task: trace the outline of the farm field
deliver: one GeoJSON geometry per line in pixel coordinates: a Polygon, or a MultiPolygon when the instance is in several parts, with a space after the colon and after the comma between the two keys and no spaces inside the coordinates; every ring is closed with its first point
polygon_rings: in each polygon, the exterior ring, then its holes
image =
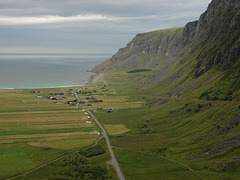
{"type": "MultiPolygon", "coordinates": [[[[44,98],[51,92],[65,92],[67,89],[41,89],[39,93],[31,93],[30,90],[0,90],[0,160],[1,158],[0,167],[0,179],[22,173],[70,152],[78,150],[84,147],[92,145],[100,136],[97,132],[99,132],[98,127],[94,126],[93,123],[86,123],[88,120],[88,116],[74,106],[66,105],[62,103],[65,99],[59,100],[56,104],[54,101],[44,98]]],[[[70,94],[66,94],[66,99],[75,99],[70,94]]]]}
{"type": "Polygon", "coordinates": [[[100,131],[84,109],[89,109],[105,128],[109,136],[112,146],[120,167],[126,179],[157,179],[161,178],[186,179],[239,179],[239,166],[231,163],[238,162],[239,152],[238,148],[229,149],[232,145],[229,140],[233,134],[239,134],[239,126],[235,117],[240,113],[239,102],[235,101],[212,101],[199,99],[194,97],[178,98],[159,97],[141,93],[137,91],[139,87],[135,80],[139,78],[133,74],[119,71],[106,73],[103,82],[83,87],[76,87],[71,90],[67,88],[59,89],[43,89],[43,97],[52,92],[64,92],[67,96],[62,100],[51,100],[44,98],[37,99],[38,94],[34,94],[25,89],[21,94],[7,90],[1,90],[1,129],[0,133],[1,168],[4,170],[0,177],[3,178],[23,173],[33,168],[40,167],[22,176],[17,176],[13,179],[26,179],[63,178],[68,179],[87,178],[118,179],[112,167],[106,163],[111,159],[105,141],[101,138],[100,131]],[[66,104],[75,99],[76,91],[81,101],[72,105],[66,104]],[[227,125],[223,119],[232,117],[227,125]],[[232,133],[223,134],[230,129],[232,133]],[[225,142],[222,146],[221,140],[225,142]],[[124,79],[129,79],[128,83],[124,79]]]}
{"type": "MultiPolygon", "coordinates": [[[[106,110],[110,108],[114,111],[139,107],[143,106],[141,101],[128,101],[127,96],[118,96],[115,91],[110,88],[110,86],[106,87],[106,83],[98,83],[100,84],[83,87],[75,87],[70,90],[66,88],[36,89],[33,93],[30,89],[16,90],[0,90],[0,154],[1,158],[0,167],[0,179],[20,174],[47,163],[67,154],[77,152],[96,143],[101,139],[100,131],[88,114],[80,109],[87,108],[98,113],[108,114],[106,110]],[[76,109],[77,103],[70,105],[64,102],[75,100],[75,93],[80,89],[89,93],[78,93],[81,100],[80,107],[76,109]],[[56,98],[55,93],[63,92],[65,94],[59,99],[49,99],[49,95],[56,98]],[[100,102],[89,102],[89,98],[94,98],[102,101],[100,102]],[[93,88],[95,92],[90,92],[93,88]]],[[[109,134],[121,134],[130,131],[123,124],[117,125],[112,124],[105,127],[109,134]]],[[[107,160],[111,157],[107,153],[103,158],[107,160]]],[[[110,177],[114,177],[114,170],[108,167],[112,172],[110,177]]],[[[105,161],[101,161],[102,165],[106,165],[105,161]]],[[[36,171],[42,171],[43,167],[36,171]]],[[[104,147],[104,140],[102,143],[104,147]]],[[[95,157],[90,159],[96,159],[95,157]]],[[[34,174],[34,170],[31,174],[34,174]]],[[[21,176],[16,177],[21,178],[21,176]]]]}

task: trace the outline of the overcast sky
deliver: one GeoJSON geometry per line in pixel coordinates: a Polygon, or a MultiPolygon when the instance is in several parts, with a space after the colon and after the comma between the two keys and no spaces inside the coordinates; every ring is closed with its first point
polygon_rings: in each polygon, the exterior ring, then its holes
{"type": "Polygon", "coordinates": [[[125,46],[136,34],[146,32],[174,27],[184,26],[187,22],[197,20],[206,9],[211,0],[0,0],[0,53],[107,53],[114,54],[120,48],[125,46]]]}

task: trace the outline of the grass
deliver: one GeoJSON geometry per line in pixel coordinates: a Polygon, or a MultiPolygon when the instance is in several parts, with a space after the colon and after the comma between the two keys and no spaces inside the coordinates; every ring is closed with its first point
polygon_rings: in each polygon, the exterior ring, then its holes
{"type": "Polygon", "coordinates": [[[231,139],[238,138],[239,134],[238,118],[239,110],[239,103],[236,101],[211,101],[197,98],[200,93],[207,87],[201,87],[201,90],[193,88],[198,84],[207,81],[208,75],[215,74],[215,72],[210,72],[204,77],[199,78],[191,88],[194,93],[180,97],[166,97],[159,95],[142,94],[142,90],[138,91],[139,85],[139,80],[145,75],[135,76],[127,71],[108,71],[105,78],[108,82],[111,78],[111,88],[115,91],[117,95],[127,95],[127,101],[146,101],[141,106],[128,108],[120,108],[108,114],[104,111],[98,111],[95,115],[107,129],[109,125],[113,130],[115,126],[121,129],[118,125],[123,124],[129,131],[122,134],[109,136],[111,143],[116,149],[117,157],[127,179],[158,179],[161,175],[163,178],[182,179],[188,177],[191,179],[220,179],[229,178],[236,179],[239,175],[239,165],[226,165],[222,171],[213,168],[218,164],[224,163],[239,158],[237,154],[239,148],[235,146],[231,139]],[[163,166],[169,163],[181,167],[179,171],[172,169],[157,170],[161,165],[154,162],[155,158],[159,160],[164,159],[163,166]],[[140,162],[135,154],[148,157],[140,162]],[[143,134],[140,127],[149,128],[143,134]],[[130,81],[123,81],[127,79],[130,81]],[[230,172],[233,172],[232,176],[230,172]]]}
{"type": "Polygon", "coordinates": [[[62,103],[60,104],[44,98],[46,96],[51,92],[65,92],[65,99],[57,101],[59,102],[74,99],[71,95],[67,93],[67,89],[40,89],[43,99],[38,99],[39,93],[30,93],[30,90],[17,90],[14,92],[11,90],[0,90],[0,96],[1,100],[0,107],[0,152],[2,161],[0,163],[0,168],[5,170],[0,172],[0,179],[17,174],[21,173],[40,165],[74,150],[83,148],[94,143],[98,136],[90,133],[99,131],[97,127],[92,124],[86,124],[88,117],[79,110],[74,107],[69,106],[62,103]],[[50,149],[44,151],[42,147],[49,147],[50,149]]]}
{"type": "Polygon", "coordinates": [[[109,135],[117,135],[128,132],[129,131],[131,130],[129,128],[128,130],[124,124],[118,124],[116,125],[104,125],[104,127],[107,131],[109,135]]]}
{"type": "Polygon", "coordinates": [[[20,135],[29,134],[44,134],[61,133],[77,132],[82,131],[91,131],[96,129],[96,127],[86,127],[84,128],[70,128],[64,129],[66,128],[58,129],[52,129],[40,130],[36,130],[20,131],[9,131],[1,132],[0,135],[13,135],[22,134],[20,135]]]}
{"type": "MultiPolygon", "coordinates": [[[[63,103],[54,103],[46,98],[40,99],[37,98],[38,94],[34,94],[30,93],[30,90],[16,90],[16,92],[12,92],[11,90],[0,90],[0,96],[1,100],[0,107],[0,141],[2,148],[0,152],[4,152],[4,161],[1,161],[0,168],[5,169],[4,173],[0,173],[0,179],[22,173],[69,153],[83,149],[90,146],[95,143],[99,136],[97,133],[100,130],[92,123],[87,125],[88,116],[78,109],[73,106],[70,106],[63,103]],[[9,166],[15,161],[20,163],[16,163],[19,167],[13,171],[9,166]],[[22,163],[26,165],[22,166],[18,164],[22,163]]],[[[88,86],[87,89],[97,89],[97,92],[90,94],[98,99],[102,99],[103,102],[92,103],[90,107],[85,104],[80,104],[84,108],[89,108],[93,110],[101,106],[102,110],[98,111],[99,114],[106,114],[105,110],[111,106],[114,112],[124,109],[140,107],[142,106],[142,101],[137,101],[125,95],[119,96],[111,87],[110,82],[107,87],[107,91],[103,91],[102,87],[88,86]]],[[[104,156],[104,159],[109,159],[110,155],[106,147],[105,146],[106,155],[100,155],[97,157],[90,157],[94,162],[102,164],[101,167],[107,167],[107,173],[116,178],[116,175],[112,167],[102,162],[104,156]]],[[[53,92],[64,92],[66,99],[56,101],[58,102],[63,102],[74,99],[75,97],[69,94],[66,89],[62,88],[60,89],[41,89],[41,96],[44,97],[53,92]]],[[[123,133],[129,131],[123,124],[118,124],[120,125],[110,127],[115,134],[123,133]]],[[[40,178],[42,176],[38,173],[43,171],[52,175],[49,176],[59,177],[52,174],[45,167],[39,169],[29,173],[40,178]]],[[[79,94],[80,98],[84,100],[87,95],[79,94]]],[[[102,146],[106,145],[101,141],[102,146]]],[[[78,88],[72,88],[76,91],[78,88]]],[[[31,175],[27,177],[32,179],[31,175]]],[[[66,174],[64,176],[69,178],[66,174]]]]}
{"type": "Polygon", "coordinates": [[[36,164],[30,159],[26,157],[27,155],[26,151],[25,153],[23,146],[25,146],[21,144],[15,145],[17,144],[14,144],[10,145],[1,145],[0,148],[1,153],[0,156],[1,161],[0,166],[1,171],[0,174],[1,177],[7,177],[14,174],[26,172],[25,171],[32,168],[36,166],[36,164]]]}
{"type": "Polygon", "coordinates": [[[128,73],[137,73],[142,72],[151,71],[151,69],[136,69],[134,70],[128,71],[128,73]]]}
{"type": "Polygon", "coordinates": [[[120,150],[116,150],[116,155],[121,165],[121,169],[122,169],[126,177],[126,179],[173,179],[177,177],[179,178],[177,179],[201,179],[186,168],[176,163],[166,160],[166,159],[153,156],[145,155],[145,154],[132,151],[120,150]]]}
{"type": "Polygon", "coordinates": [[[50,163],[25,175],[14,178],[19,180],[24,179],[79,179],[83,178],[88,179],[117,179],[116,174],[112,168],[112,167],[105,163],[110,160],[108,149],[104,140],[102,139],[97,143],[100,145],[95,145],[80,151],[75,152],[68,155],[56,161],[50,163]],[[80,153],[87,152],[87,155],[91,155],[90,157],[86,157],[80,153]]]}
{"type": "Polygon", "coordinates": [[[71,150],[79,148],[88,146],[92,144],[93,144],[96,139],[97,136],[95,135],[88,135],[84,137],[82,134],[81,136],[77,137],[77,136],[73,138],[74,137],[67,138],[69,139],[65,139],[50,141],[45,141],[29,142],[28,144],[32,146],[41,147],[48,147],[56,149],[71,150]],[[78,139],[75,139],[76,138],[78,139]]]}
{"type": "MultiPolygon", "coordinates": [[[[84,103],[79,106],[91,110],[104,126],[110,136],[110,141],[126,179],[175,179],[237,179],[240,174],[240,167],[237,163],[239,158],[239,118],[240,106],[238,101],[213,101],[197,97],[224,76],[216,76],[216,71],[209,72],[193,81],[192,77],[186,76],[180,77],[182,72],[189,72],[192,64],[183,63],[183,65],[178,67],[179,78],[171,70],[161,87],[153,88],[159,82],[157,78],[155,84],[148,84],[153,73],[160,73],[156,71],[136,73],[126,73],[130,70],[109,71],[105,73],[104,82],[80,88],[89,90],[96,88],[97,92],[86,94],[79,94],[81,100],[87,101],[86,96],[95,98],[103,102],[92,102],[90,107],[84,103]],[[208,82],[210,77],[216,77],[209,85],[198,88],[199,84],[208,82]],[[167,83],[167,78],[180,84],[178,91],[173,91],[176,86],[172,83],[167,83]],[[180,96],[176,96],[177,92],[183,90],[184,86],[189,87],[180,96]],[[152,87],[152,91],[144,91],[145,87],[152,87]],[[111,113],[106,112],[107,108],[113,108],[111,113]]],[[[15,151],[16,146],[21,149],[16,152],[23,152],[18,160],[26,163],[26,167],[15,171],[8,170],[1,178],[20,173],[68,153],[85,149],[86,146],[91,147],[99,136],[95,133],[99,131],[94,123],[86,124],[88,116],[74,107],[63,104],[50,103],[45,99],[37,99],[35,95],[31,94],[25,90],[19,95],[5,90],[0,93],[4,103],[0,105],[1,110],[0,117],[0,140],[2,147],[6,147],[8,152],[15,151]],[[42,150],[46,146],[51,148],[48,150],[42,150]]],[[[75,178],[77,174],[74,169],[70,170],[68,166],[61,166],[64,158],[51,165],[47,165],[25,176],[30,179],[38,178],[75,178]]],[[[112,167],[105,163],[110,157],[105,143],[102,139],[99,143],[106,153],[86,158],[89,162],[89,166],[101,169],[105,172],[106,167],[105,178],[117,179],[112,167]]],[[[5,159],[14,159],[7,152],[5,159]]],[[[72,100],[73,96],[67,94],[66,100],[72,100]]],[[[0,162],[0,168],[9,165],[0,162]]],[[[72,153],[71,161],[77,156],[72,153]]],[[[53,90],[46,89],[44,93],[48,93],[53,90]]],[[[82,154],[77,157],[83,158],[82,154]]],[[[63,89],[57,91],[67,91],[63,89]]]]}

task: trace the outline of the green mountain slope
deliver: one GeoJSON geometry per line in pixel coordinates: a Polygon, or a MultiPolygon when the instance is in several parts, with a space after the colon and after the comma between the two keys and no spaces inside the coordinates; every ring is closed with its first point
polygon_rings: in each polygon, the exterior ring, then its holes
{"type": "Polygon", "coordinates": [[[146,102],[145,107],[126,110],[120,110],[108,116],[98,115],[103,123],[116,123],[123,124],[132,131],[124,135],[112,137],[113,144],[125,150],[116,150],[121,166],[130,168],[122,158],[126,156],[132,165],[140,160],[131,157],[138,154],[144,155],[141,167],[124,171],[128,179],[157,179],[161,177],[167,177],[184,179],[184,175],[188,176],[184,170],[179,171],[169,170],[158,172],[153,170],[157,165],[148,161],[165,159],[178,164],[192,172],[188,179],[238,179],[240,175],[240,100],[240,0],[213,0],[206,11],[200,17],[198,21],[188,23],[185,27],[156,31],[137,35],[126,47],[121,49],[111,58],[90,70],[97,73],[104,73],[105,81],[111,81],[111,86],[116,89],[116,93],[134,98],[138,98],[146,102]],[[146,168],[147,164],[152,167],[152,173],[141,174],[146,168]],[[128,153],[133,155],[127,157],[128,153]]]}
{"type": "Polygon", "coordinates": [[[147,68],[152,68],[153,73],[149,74],[149,81],[145,89],[147,91],[153,89],[160,92],[150,92],[164,95],[173,96],[179,96],[190,91],[192,92],[203,85],[208,85],[217,78],[221,81],[213,88],[207,89],[201,97],[203,98],[229,100],[236,98],[235,95],[239,89],[237,85],[240,51],[240,2],[233,0],[213,0],[205,13],[201,15],[198,21],[188,23],[184,28],[176,28],[140,34],[135,37],[126,47],[121,49],[111,58],[90,70],[99,73],[102,71],[106,71],[114,69],[147,68]],[[207,76],[204,73],[210,71],[207,76]],[[227,86],[227,90],[222,87],[227,86]]]}

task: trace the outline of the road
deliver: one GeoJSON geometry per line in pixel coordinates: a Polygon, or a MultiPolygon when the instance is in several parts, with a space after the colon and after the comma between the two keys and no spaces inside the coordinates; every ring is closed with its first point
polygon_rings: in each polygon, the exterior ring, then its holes
{"type": "Polygon", "coordinates": [[[95,121],[99,126],[102,130],[102,134],[106,140],[108,148],[112,158],[111,161],[112,166],[114,167],[117,173],[118,177],[120,180],[124,180],[124,177],[122,173],[120,168],[119,167],[118,163],[112,150],[112,147],[111,147],[109,139],[105,129],[103,127],[99,122],[89,110],[86,110],[93,118],[95,121]]]}
{"type": "MultiPolygon", "coordinates": [[[[109,140],[106,130],[104,128],[91,112],[89,110],[85,109],[85,111],[87,111],[92,117],[98,125],[102,130],[102,134],[103,136],[106,140],[109,151],[111,155],[111,163],[117,173],[117,175],[120,180],[124,180],[124,177],[119,166],[114,154],[109,140]]],[[[80,99],[77,93],[75,93],[76,96],[79,101],[80,101],[80,99]]],[[[77,107],[79,107],[79,103],[78,102],[77,107]]]]}

